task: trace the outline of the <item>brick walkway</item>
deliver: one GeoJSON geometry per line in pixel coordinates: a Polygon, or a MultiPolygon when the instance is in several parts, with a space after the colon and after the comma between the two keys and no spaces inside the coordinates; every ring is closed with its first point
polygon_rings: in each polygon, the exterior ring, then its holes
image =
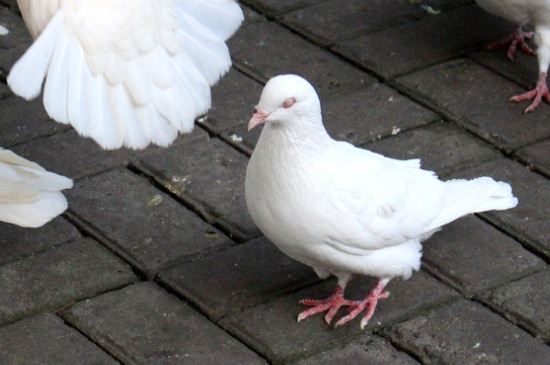
{"type": "MultiPolygon", "coordinates": [[[[75,187],[67,193],[70,206],[65,214],[39,230],[26,230],[0,225],[0,364],[156,364],[290,364],[405,364],[428,363],[465,364],[550,364],[550,224],[550,106],[544,104],[528,116],[521,113],[528,104],[509,104],[507,98],[533,86],[537,78],[537,59],[519,53],[514,63],[506,59],[503,52],[484,52],[484,45],[507,34],[513,26],[486,13],[469,0],[429,0],[437,15],[404,0],[242,0],[247,21],[230,43],[235,68],[213,89],[213,110],[192,134],[181,136],[170,149],[106,152],[65,126],[48,121],[40,100],[28,103],[11,95],[4,83],[0,83],[0,144],[52,170],[75,179],[75,187]],[[243,192],[246,163],[260,131],[247,134],[244,129],[267,78],[292,71],[309,79],[321,94],[327,129],[335,137],[398,158],[422,157],[423,165],[445,178],[487,175],[510,182],[521,203],[515,210],[473,216],[457,221],[425,243],[422,271],[408,281],[393,280],[387,289],[393,294],[383,302],[365,331],[360,331],[358,320],[336,330],[327,326],[320,316],[296,324],[300,297],[328,297],[334,281],[320,281],[308,267],[289,260],[262,237],[246,213],[243,192]]],[[[5,83],[5,72],[31,42],[12,0],[0,0],[0,23],[9,27],[11,34],[0,39],[0,76],[5,83]]],[[[352,282],[348,295],[359,298],[370,290],[375,280],[363,278],[352,282]]]]}

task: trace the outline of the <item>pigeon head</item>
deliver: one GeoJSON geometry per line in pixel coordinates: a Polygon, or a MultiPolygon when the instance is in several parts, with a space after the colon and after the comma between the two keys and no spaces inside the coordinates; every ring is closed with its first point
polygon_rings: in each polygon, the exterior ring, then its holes
{"type": "Polygon", "coordinates": [[[317,123],[322,125],[319,99],[313,87],[308,81],[301,77],[296,75],[279,75],[269,80],[262,92],[260,100],[248,125],[248,131],[261,124],[266,123],[275,123],[283,125],[295,125],[298,123],[317,123]]]}

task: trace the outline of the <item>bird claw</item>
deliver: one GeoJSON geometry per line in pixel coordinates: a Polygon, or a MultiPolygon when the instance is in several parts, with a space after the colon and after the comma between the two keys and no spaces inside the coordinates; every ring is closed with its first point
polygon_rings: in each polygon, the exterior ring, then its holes
{"type": "Polygon", "coordinates": [[[379,299],[384,299],[389,297],[390,293],[386,291],[382,292],[378,294],[375,292],[376,288],[375,288],[364,301],[358,301],[352,308],[348,314],[340,319],[335,325],[336,328],[352,320],[359,314],[368,307],[368,308],[360,323],[360,328],[363,330],[368,323],[372,317],[374,313],[379,299]]]}
{"type": "Polygon", "coordinates": [[[535,55],[537,52],[533,51],[525,41],[526,38],[529,39],[533,38],[534,32],[523,32],[519,26],[510,36],[502,41],[496,42],[487,46],[487,50],[494,50],[503,48],[508,47],[507,53],[507,57],[512,61],[514,60],[514,54],[516,53],[518,45],[523,52],[529,55],[535,55]]]}
{"type": "Polygon", "coordinates": [[[298,316],[297,320],[299,322],[304,319],[315,314],[327,311],[327,313],[325,316],[325,322],[330,325],[334,317],[340,308],[344,306],[353,306],[357,302],[344,299],[343,295],[344,289],[339,285],[338,285],[332,295],[328,298],[323,300],[305,299],[299,301],[299,304],[312,307],[308,309],[301,312],[298,316]]]}
{"type": "Polygon", "coordinates": [[[330,325],[334,317],[340,308],[344,306],[350,307],[349,313],[336,322],[335,327],[338,327],[352,320],[368,306],[368,309],[360,324],[362,330],[372,317],[375,311],[378,300],[388,298],[390,293],[383,290],[389,281],[388,279],[381,279],[365,300],[361,301],[351,300],[346,300],[343,296],[344,290],[339,284],[333,293],[329,298],[322,300],[305,299],[300,301],[300,304],[313,307],[301,312],[298,316],[298,322],[312,315],[326,311],[325,322],[330,325]]]}
{"type": "Polygon", "coordinates": [[[527,113],[534,111],[539,105],[543,97],[550,105],[550,93],[549,93],[546,81],[546,73],[541,73],[536,88],[525,93],[511,97],[508,101],[514,102],[518,102],[533,99],[533,101],[530,106],[526,108],[524,112],[527,113]]]}

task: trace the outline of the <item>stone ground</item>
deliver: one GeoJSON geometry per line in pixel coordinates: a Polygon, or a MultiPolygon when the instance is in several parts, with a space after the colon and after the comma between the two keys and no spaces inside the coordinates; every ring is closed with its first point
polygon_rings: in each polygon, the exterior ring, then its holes
{"type": "MultiPolygon", "coordinates": [[[[415,2],[402,0],[241,0],[247,21],[229,42],[235,66],[213,89],[213,109],[191,134],[182,136],[168,149],[101,151],[92,141],[78,137],[72,129],[49,120],[39,100],[27,102],[10,94],[4,79],[14,61],[31,42],[13,0],[0,0],[0,22],[12,31],[0,40],[0,144],[52,170],[75,179],[75,187],[67,193],[70,210],[41,229],[26,230],[4,224],[0,226],[0,364],[359,364],[550,364],[550,225],[550,106],[544,104],[528,116],[522,113],[528,103],[510,104],[506,99],[533,86],[537,76],[537,59],[520,53],[512,63],[500,52],[486,52],[483,47],[511,32],[512,25],[479,9],[472,0],[436,0],[415,2]],[[381,302],[372,322],[361,332],[358,319],[336,330],[326,325],[320,315],[297,324],[300,298],[329,296],[334,280],[320,281],[309,268],[285,257],[261,235],[247,214],[242,190],[247,162],[260,131],[247,134],[245,127],[266,80],[280,73],[297,73],[311,80],[321,96],[327,129],[336,138],[398,158],[422,158],[424,165],[444,178],[488,175],[510,182],[521,203],[515,210],[473,216],[454,222],[424,244],[423,269],[407,281],[395,280],[388,286],[392,296],[381,302]],[[420,5],[429,5],[440,13],[434,15],[420,5]]],[[[359,299],[375,284],[371,277],[354,280],[348,294],[359,299]]]]}

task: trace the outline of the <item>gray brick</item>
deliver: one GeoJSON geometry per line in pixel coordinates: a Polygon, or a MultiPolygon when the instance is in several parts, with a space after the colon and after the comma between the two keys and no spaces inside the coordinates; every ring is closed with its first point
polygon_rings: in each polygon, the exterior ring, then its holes
{"type": "MultiPolygon", "coordinates": [[[[61,133],[35,140],[16,146],[13,151],[24,157],[40,164],[45,168],[73,179],[78,179],[118,167],[126,167],[131,160],[136,159],[145,154],[165,150],[156,146],[150,146],[143,150],[133,150],[125,148],[114,150],[104,150],[92,139],[79,136],[76,131],[71,129],[65,133],[61,133]]],[[[173,144],[184,143],[206,133],[198,128],[191,133],[180,135],[173,144]]]]}
{"type": "Polygon", "coordinates": [[[104,291],[119,287],[136,279],[129,267],[125,265],[94,241],[90,239],[83,239],[72,243],[65,244],[29,258],[9,264],[0,267],[0,291],[2,295],[0,299],[0,323],[10,322],[40,311],[56,309],[80,299],[93,296],[104,291]]]}
{"type": "Polygon", "coordinates": [[[404,350],[415,355],[422,363],[471,364],[545,364],[550,356],[550,348],[502,318],[478,304],[466,301],[459,301],[437,309],[426,314],[392,326],[383,330],[383,335],[404,350]]]}
{"type": "Polygon", "coordinates": [[[337,43],[335,50],[365,67],[373,71],[385,79],[390,79],[400,75],[462,55],[509,32],[509,23],[485,12],[476,6],[468,6],[442,13],[436,16],[426,17],[418,21],[405,24],[337,43]],[[483,23],[483,27],[478,26],[483,23]]]}
{"type": "Polygon", "coordinates": [[[474,216],[470,216],[458,220],[444,227],[442,231],[436,234],[423,244],[423,261],[429,271],[460,290],[466,297],[481,296],[489,289],[513,280],[545,267],[545,262],[523,248],[519,243],[474,216]]]}
{"type": "Polygon", "coordinates": [[[263,360],[217,327],[191,308],[151,283],[139,283],[115,292],[111,292],[77,304],[62,313],[64,318],[106,349],[122,362],[133,364],[149,364],[153,363],[172,364],[226,364],[265,364],[263,360]]]}
{"type": "Polygon", "coordinates": [[[459,178],[472,178],[478,176],[490,176],[496,179],[510,183],[514,194],[519,200],[518,206],[513,209],[498,212],[494,211],[481,213],[484,218],[489,220],[494,224],[514,237],[522,243],[546,258],[550,258],[550,238],[547,233],[550,214],[550,181],[537,174],[532,172],[526,167],[507,159],[503,159],[487,163],[459,173],[453,176],[459,178]]]}
{"type": "MultiPolygon", "coordinates": [[[[220,323],[237,337],[275,363],[297,360],[333,345],[397,320],[409,317],[432,306],[443,303],[456,297],[455,293],[423,272],[418,272],[409,281],[393,280],[386,289],[391,292],[390,298],[380,301],[373,318],[364,331],[360,330],[358,319],[336,329],[329,327],[324,321],[324,315],[316,315],[297,324],[296,317],[304,308],[298,304],[299,299],[310,298],[320,299],[328,297],[334,288],[335,280],[329,280],[322,283],[276,299],[234,315],[225,318],[220,323]]],[[[377,282],[373,279],[359,278],[351,282],[346,292],[347,299],[362,299],[367,296],[377,282]]]]}
{"type": "Polygon", "coordinates": [[[0,265],[20,259],[37,253],[67,242],[75,240],[81,236],[75,227],[62,218],[56,218],[47,224],[37,229],[31,229],[5,223],[0,223],[0,265]]]}
{"type": "Polygon", "coordinates": [[[263,85],[233,69],[212,88],[212,108],[203,124],[207,128],[215,132],[230,128],[239,125],[246,125],[251,117],[253,110],[259,99],[263,85]]]}
{"type": "MultiPolygon", "coordinates": [[[[535,56],[528,55],[518,49],[518,50],[514,56],[514,61],[510,61],[506,56],[507,49],[505,48],[497,51],[492,51],[484,50],[472,53],[468,55],[469,58],[489,68],[507,78],[514,81],[526,88],[533,88],[537,82],[539,74],[537,57],[535,56]]],[[[514,29],[510,24],[510,32],[514,29]]],[[[495,39],[496,42],[501,39],[495,39]]]]}
{"type": "Polygon", "coordinates": [[[428,126],[398,133],[396,136],[366,145],[367,149],[393,158],[404,159],[421,158],[422,168],[436,172],[440,176],[445,176],[457,171],[488,161],[502,157],[499,151],[468,133],[448,123],[442,122],[437,122],[428,126]]]}
{"type": "Polygon", "coordinates": [[[361,336],[360,339],[345,344],[333,349],[324,350],[308,358],[292,363],[294,365],[330,365],[334,364],[347,365],[367,364],[370,365],[385,365],[389,364],[396,365],[413,365],[418,363],[404,353],[397,350],[382,338],[375,336],[361,336]]]}
{"type": "Polygon", "coordinates": [[[62,320],[54,315],[47,313],[34,316],[18,322],[0,328],[0,364],[19,364],[34,365],[53,364],[60,365],[87,364],[91,365],[98,364],[115,364],[119,363],[112,358],[74,329],[65,325],[62,320]]]}
{"type": "Polygon", "coordinates": [[[241,2],[246,4],[257,9],[263,13],[269,15],[273,15],[282,13],[308,6],[313,4],[320,3],[328,0],[242,0],[241,2]]]}
{"type": "MultiPolygon", "coordinates": [[[[332,45],[337,41],[399,24],[429,15],[421,6],[406,1],[364,0],[332,0],[310,6],[287,14],[282,18],[283,22],[322,46],[332,45]]],[[[432,7],[440,11],[451,6],[467,3],[468,1],[460,0],[456,1],[440,0],[438,1],[430,1],[432,7]]]]}
{"type": "Polygon", "coordinates": [[[0,131],[0,146],[5,147],[53,134],[68,129],[69,127],[55,122],[49,119],[43,107],[41,98],[28,102],[21,98],[13,96],[4,99],[0,99],[0,120],[2,120],[2,127],[0,131]]]}
{"type": "Polygon", "coordinates": [[[389,136],[397,130],[402,131],[427,124],[439,118],[436,114],[411,101],[396,91],[382,84],[376,84],[364,89],[341,96],[324,100],[322,104],[324,125],[332,137],[339,140],[345,140],[356,145],[377,140],[389,136]]]}
{"type": "Polygon", "coordinates": [[[114,170],[102,174],[80,180],[67,194],[71,213],[94,234],[112,249],[149,277],[161,270],[205,251],[231,243],[222,234],[165,194],[156,189],[144,179],[126,170],[114,170]]]}
{"type": "Polygon", "coordinates": [[[253,223],[247,212],[244,196],[244,183],[248,159],[218,139],[205,137],[178,145],[167,150],[145,156],[135,165],[140,169],[151,175],[161,184],[190,204],[207,219],[220,225],[238,240],[245,240],[259,235],[259,231],[253,223]]]}
{"type": "Polygon", "coordinates": [[[517,151],[516,156],[526,163],[540,171],[545,175],[550,176],[550,139],[542,142],[529,146],[517,151]]]}
{"type": "Polygon", "coordinates": [[[514,282],[505,285],[486,295],[487,300],[508,318],[524,327],[532,333],[546,341],[550,341],[550,310],[547,305],[550,301],[550,270],[543,271],[514,282]]]}
{"type": "Polygon", "coordinates": [[[397,82],[405,91],[422,100],[437,110],[491,143],[509,152],[541,140],[550,136],[550,125],[548,121],[550,114],[550,108],[539,108],[536,113],[523,114],[523,110],[527,106],[510,103],[506,100],[511,96],[524,91],[517,85],[476,64],[469,60],[459,59],[432,67],[401,78],[397,82]]]}
{"type": "Polygon", "coordinates": [[[280,74],[294,73],[303,76],[311,82],[322,97],[343,93],[375,83],[375,79],[332,54],[307,41],[279,25],[273,22],[262,22],[244,25],[228,43],[232,54],[233,61],[249,73],[264,81],[280,74]]]}
{"type": "Polygon", "coordinates": [[[311,268],[292,260],[282,253],[271,243],[264,238],[261,238],[188,263],[183,264],[159,274],[160,280],[172,290],[189,299],[211,318],[216,321],[228,314],[238,312],[245,308],[265,302],[284,293],[290,292],[319,280],[311,268]]]}

